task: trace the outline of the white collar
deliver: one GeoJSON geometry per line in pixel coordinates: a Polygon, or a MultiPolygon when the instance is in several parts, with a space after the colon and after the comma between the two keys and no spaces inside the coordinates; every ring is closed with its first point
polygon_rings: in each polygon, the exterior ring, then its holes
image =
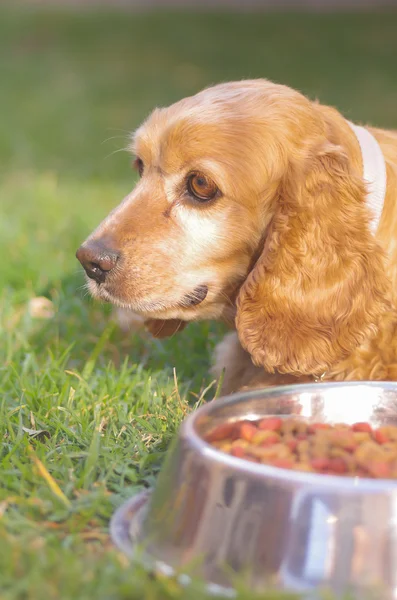
{"type": "Polygon", "coordinates": [[[381,149],[375,137],[365,128],[354,124],[348,121],[348,123],[354,132],[359,143],[362,155],[363,169],[363,177],[367,190],[367,202],[373,216],[371,223],[371,230],[374,235],[377,231],[382,213],[385,198],[387,177],[386,176],[386,167],[384,157],[381,149]]]}

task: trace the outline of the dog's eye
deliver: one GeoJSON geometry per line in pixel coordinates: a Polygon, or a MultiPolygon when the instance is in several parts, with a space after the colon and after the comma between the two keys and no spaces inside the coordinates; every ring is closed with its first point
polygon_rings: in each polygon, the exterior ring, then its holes
{"type": "Polygon", "coordinates": [[[187,187],[189,194],[197,200],[201,202],[205,202],[210,200],[214,198],[218,192],[218,188],[214,182],[208,177],[202,173],[198,172],[194,172],[189,175],[187,182],[187,187]]]}
{"type": "Polygon", "coordinates": [[[144,164],[142,160],[138,157],[137,157],[134,162],[134,166],[137,171],[138,171],[140,177],[142,177],[144,170],[144,164]]]}

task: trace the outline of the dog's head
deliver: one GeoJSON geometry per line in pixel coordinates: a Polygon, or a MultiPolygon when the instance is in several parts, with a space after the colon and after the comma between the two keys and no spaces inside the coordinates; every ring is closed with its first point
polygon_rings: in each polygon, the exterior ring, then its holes
{"type": "Polygon", "coordinates": [[[134,135],[132,149],[141,179],[134,189],[83,244],[77,255],[87,272],[89,288],[93,295],[153,319],[185,321],[235,317],[241,342],[256,363],[271,371],[302,373],[322,372],[368,335],[384,305],[386,286],[381,253],[368,229],[369,217],[365,204],[365,192],[359,172],[354,172],[343,147],[337,143],[318,106],[289,88],[260,80],[218,85],[166,108],[155,110],[134,135]]]}

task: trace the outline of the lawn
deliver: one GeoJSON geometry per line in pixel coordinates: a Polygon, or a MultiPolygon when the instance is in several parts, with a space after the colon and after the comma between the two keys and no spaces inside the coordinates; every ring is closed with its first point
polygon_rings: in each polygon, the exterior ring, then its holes
{"type": "Polygon", "coordinates": [[[112,324],[110,307],[98,305],[84,295],[82,272],[73,254],[81,241],[134,184],[129,155],[123,151],[129,133],[155,106],[169,103],[214,82],[236,78],[264,76],[295,87],[341,109],[351,119],[397,128],[397,13],[344,15],[141,13],[19,11],[0,10],[0,256],[0,438],[2,443],[0,481],[0,599],[135,599],[202,598],[201,590],[182,591],[175,582],[150,578],[140,570],[133,572],[125,559],[113,549],[108,537],[108,521],[116,507],[137,491],[153,484],[168,446],[185,415],[215,393],[208,371],[211,351],[222,330],[215,324],[192,325],[178,336],[162,344],[142,336],[124,335],[112,324]],[[51,300],[54,313],[50,318],[35,318],[31,300],[42,295],[51,300]]]}

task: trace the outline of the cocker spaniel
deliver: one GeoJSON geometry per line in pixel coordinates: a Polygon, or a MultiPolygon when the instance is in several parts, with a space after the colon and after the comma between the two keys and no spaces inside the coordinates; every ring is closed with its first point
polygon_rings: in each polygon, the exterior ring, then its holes
{"type": "Polygon", "coordinates": [[[317,380],[397,380],[397,132],[352,126],[337,110],[312,101],[288,87],[261,79],[219,84],[165,108],[156,109],[134,134],[131,146],[140,180],[132,192],[115,208],[76,252],[86,272],[91,295],[143,316],[152,335],[160,337],[174,333],[193,320],[221,319],[234,328],[217,347],[214,372],[218,375],[225,367],[224,394],[244,388],[317,380]],[[379,195],[371,206],[371,195],[379,195]]]}

